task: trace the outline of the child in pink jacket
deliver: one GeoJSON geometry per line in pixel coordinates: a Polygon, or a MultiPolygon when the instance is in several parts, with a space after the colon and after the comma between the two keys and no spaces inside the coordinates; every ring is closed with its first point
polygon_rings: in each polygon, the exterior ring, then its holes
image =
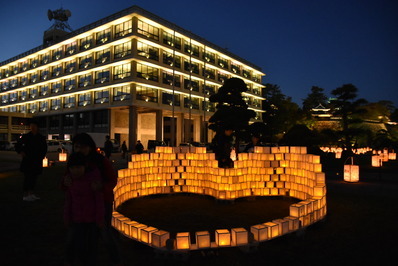
{"type": "Polygon", "coordinates": [[[71,183],[66,189],[66,194],[64,214],[65,223],[68,228],[68,235],[67,239],[65,265],[73,264],[77,257],[84,265],[96,265],[98,239],[99,235],[99,229],[103,227],[104,223],[104,199],[102,190],[97,189],[101,184],[101,175],[98,168],[88,168],[85,156],[80,153],[74,153],[70,155],[67,165],[67,174],[70,177],[71,183]]]}

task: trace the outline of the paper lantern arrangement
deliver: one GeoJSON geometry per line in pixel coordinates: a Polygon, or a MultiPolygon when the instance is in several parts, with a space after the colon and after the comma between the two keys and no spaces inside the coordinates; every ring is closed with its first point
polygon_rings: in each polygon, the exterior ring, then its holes
{"type": "MultiPolygon", "coordinates": [[[[156,194],[165,194],[185,192],[212,196],[217,199],[229,200],[249,196],[289,196],[303,200],[291,205],[289,216],[244,228],[218,229],[213,233],[215,242],[211,242],[211,233],[207,231],[198,231],[191,237],[190,232],[178,232],[175,236],[173,250],[194,250],[198,249],[241,246],[249,244],[249,232],[253,234],[255,243],[272,239],[310,225],[324,218],[326,214],[326,192],[325,175],[322,171],[319,156],[308,154],[305,147],[255,147],[254,153],[240,153],[238,160],[234,162],[234,168],[229,169],[219,168],[214,153],[206,153],[206,148],[198,147],[190,147],[183,154],[181,148],[167,147],[156,147],[155,153],[133,155],[127,169],[118,170],[119,180],[114,190],[115,196],[115,208],[130,199],[156,194]]],[[[113,226],[120,232],[128,237],[146,244],[155,248],[166,248],[167,242],[171,237],[169,232],[131,220],[117,212],[113,212],[113,226]]]]}

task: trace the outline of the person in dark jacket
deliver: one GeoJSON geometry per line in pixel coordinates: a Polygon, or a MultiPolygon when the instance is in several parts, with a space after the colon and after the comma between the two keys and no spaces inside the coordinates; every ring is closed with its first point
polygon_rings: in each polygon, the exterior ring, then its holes
{"type": "Polygon", "coordinates": [[[113,145],[111,141],[110,140],[110,136],[108,136],[110,135],[106,136],[106,140],[104,144],[104,148],[105,156],[109,159],[111,155],[113,149],[113,145]]]}
{"type": "Polygon", "coordinates": [[[38,121],[32,120],[30,123],[30,132],[21,136],[17,142],[15,146],[15,151],[22,156],[22,160],[20,166],[20,170],[24,173],[23,192],[24,193],[23,198],[24,201],[34,201],[40,199],[39,197],[34,194],[34,190],[38,176],[42,173],[43,164],[43,160],[47,152],[47,145],[45,137],[39,133],[38,121]]]}
{"type": "Polygon", "coordinates": [[[141,140],[138,140],[136,146],[135,145],[135,149],[137,153],[138,154],[142,154],[144,150],[144,147],[140,141],[141,140]]]}

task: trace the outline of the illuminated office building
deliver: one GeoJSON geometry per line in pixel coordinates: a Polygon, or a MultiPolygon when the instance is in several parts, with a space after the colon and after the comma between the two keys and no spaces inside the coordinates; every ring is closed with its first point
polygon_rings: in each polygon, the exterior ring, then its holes
{"type": "Polygon", "coordinates": [[[0,111],[6,112],[29,113],[40,119],[42,132],[50,137],[64,138],[82,132],[104,132],[115,138],[133,145],[139,138],[146,147],[147,140],[153,139],[169,141],[175,138],[175,144],[188,141],[209,142],[214,134],[206,129],[206,122],[215,110],[215,105],[209,102],[208,97],[220,87],[225,79],[232,77],[242,78],[250,90],[244,94],[250,108],[256,111],[257,115],[256,119],[260,121],[262,112],[261,81],[263,74],[260,68],[245,60],[174,24],[136,6],[133,6],[67,34],[51,44],[45,44],[0,63],[0,111]]]}

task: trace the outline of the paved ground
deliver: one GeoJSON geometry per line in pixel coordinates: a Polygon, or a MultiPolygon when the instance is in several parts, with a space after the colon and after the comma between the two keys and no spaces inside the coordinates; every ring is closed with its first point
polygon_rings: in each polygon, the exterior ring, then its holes
{"type": "MultiPolygon", "coordinates": [[[[192,252],[189,257],[167,257],[157,255],[153,249],[120,236],[118,241],[126,265],[277,265],[359,265],[367,263],[373,265],[394,265],[397,257],[396,253],[398,232],[397,222],[398,204],[398,162],[389,162],[379,171],[368,166],[369,158],[365,158],[361,161],[360,182],[353,184],[342,181],[342,161],[324,159],[324,168],[327,178],[327,193],[328,214],[325,220],[310,227],[303,232],[288,235],[260,244],[257,250],[247,253],[237,248],[216,249],[213,253],[192,252]]],[[[21,197],[22,176],[19,171],[0,171],[0,265],[62,265],[65,231],[62,220],[63,195],[59,188],[59,179],[64,170],[64,166],[57,163],[54,167],[46,168],[38,183],[38,192],[42,200],[31,203],[22,202],[21,197]]],[[[139,200],[138,205],[146,214],[163,222],[172,220],[174,224],[182,223],[181,215],[187,216],[187,212],[177,212],[185,198],[171,197],[166,200],[171,207],[160,216],[156,216],[156,210],[151,200],[139,200]]],[[[247,221],[243,215],[242,223],[248,222],[250,209],[255,216],[261,208],[271,216],[275,209],[283,208],[282,201],[277,201],[268,206],[265,201],[260,200],[245,207],[247,221]]],[[[188,196],[197,206],[209,211],[209,215],[220,216],[216,208],[206,208],[207,202],[188,196]]],[[[16,162],[17,158],[14,153],[0,153],[0,162],[16,162]]],[[[100,249],[100,266],[109,265],[106,250],[101,242],[100,249]]],[[[114,155],[115,168],[125,167],[127,162],[114,155]]],[[[194,223],[197,219],[194,214],[191,220],[183,220],[187,223],[194,223]]]]}

